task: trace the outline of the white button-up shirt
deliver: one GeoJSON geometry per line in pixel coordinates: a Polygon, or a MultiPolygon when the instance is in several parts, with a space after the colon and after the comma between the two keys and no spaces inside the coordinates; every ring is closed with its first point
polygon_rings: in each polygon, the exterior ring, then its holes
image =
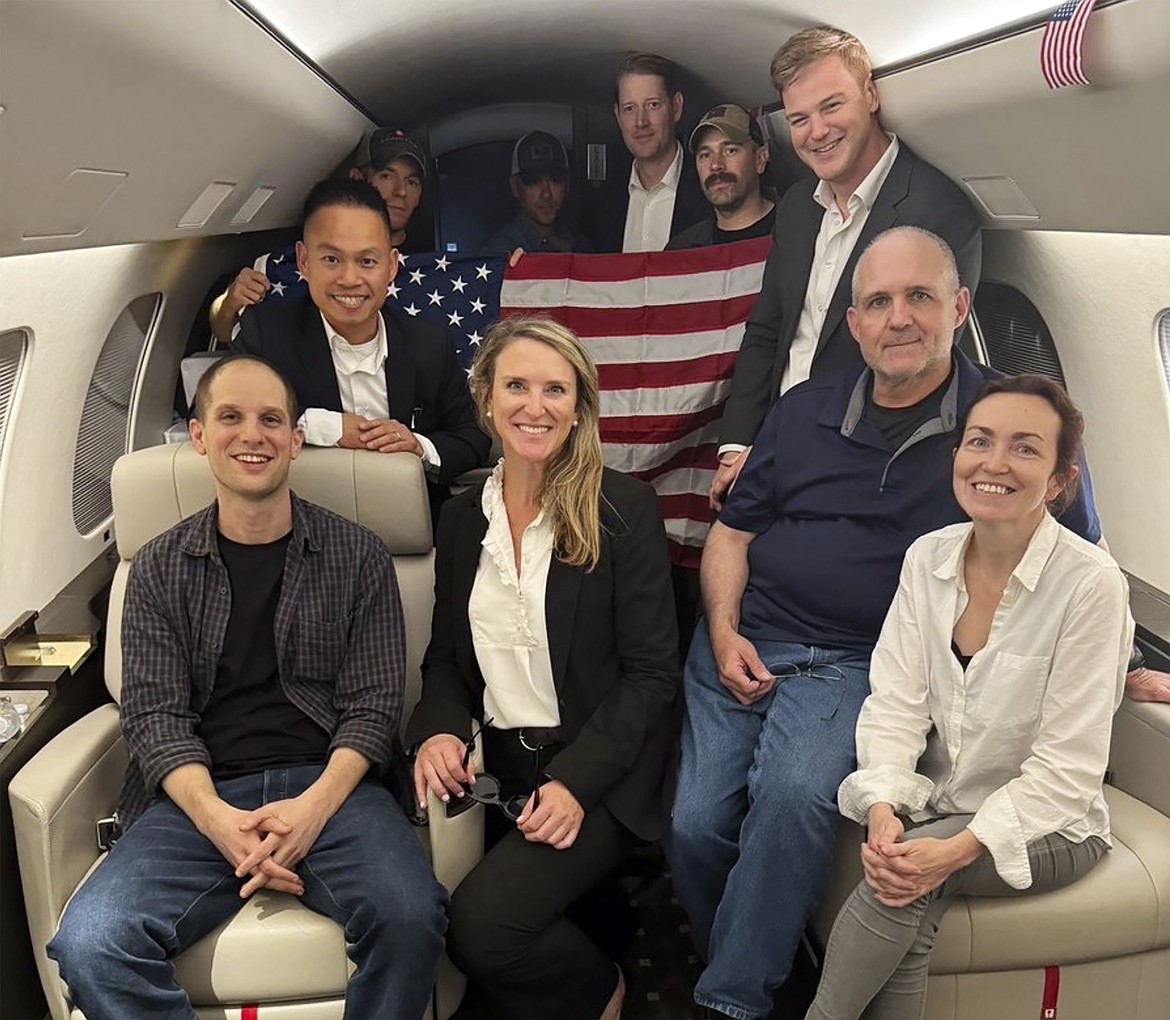
{"type": "Polygon", "coordinates": [[[987,643],[963,670],[950,648],[955,625],[968,604],[963,561],[973,525],[953,525],[922,537],[908,549],[899,586],[871,661],[870,693],[857,723],[858,770],[844,780],[837,795],[842,814],[864,824],[871,805],[882,802],[917,821],[942,815],[974,813],[968,828],[991,853],[999,876],[1013,888],[1027,888],[1033,883],[1025,845],[1053,832],[1077,843],[1093,835],[1109,841],[1109,813],[1101,788],[1109,753],[1112,719],[1122,697],[1133,632],[1126,579],[1113,559],[1046,515],[1013,573],[994,614],[987,643]]]}
{"type": "MultiPolygon", "coordinates": [[[[334,330],[322,313],[321,318],[329,346],[344,411],[370,419],[386,419],[390,416],[385,369],[387,354],[387,334],[383,317],[378,312],[376,334],[371,340],[361,344],[352,344],[334,330]]],[[[336,446],[344,432],[342,413],[322,408],[306,408],[298,422],[304,431],[306,444],[318,446],[336,446]]],[[[437,450],[427,437],[414,433],[424,450],[423,463],[429,470],[436,470],[442,461],[437,450]]],[[[406,424],[413,429],[413,420],[406,424]]]]}
{"type": "Polygon", "coordinates": [[[637,162],[632,166],[628,188],[629,197],[622,252],[662,251],[670,239],[671,226],[679,181],[682,173],[684,153],[681,145],[676,142],[676,156],[663,178],[649,190],[644,187],[638,175],[637,162]]]}
{"type": "Polygon", "coordinates": [[[780,386],[780,393],[809,378],[812,362],[830,302],[874,203],[897,156],[899,144],[895,135],[887,133],[889,144],[881,157],[847,201],[847,215],[842,217],[828,181],[820,181],[814,193],[814,200],[825,209],[816,241],[805,299],[780,386]]]}
{"type": "Polygon", "coordinates": [[[521,538],[520,569],[517,573],[511,532],[503,498],[503,463],[502,459],[485,484],[481,505],[488,522],[469,602],[469,615],[474,651],[485,682],[483,709],[493,728],[510,729],[528,726],[555,727],[561,724],[553,676],[545,612],[545,596],[554,545],[553,525],[543,511],[527,526],[521,538]]]}

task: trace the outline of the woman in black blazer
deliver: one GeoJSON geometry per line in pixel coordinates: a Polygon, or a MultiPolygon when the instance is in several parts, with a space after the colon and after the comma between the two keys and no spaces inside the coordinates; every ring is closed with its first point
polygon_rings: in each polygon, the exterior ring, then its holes
{"type": "Polygon", "coordinates": [[[499,438],[504,455],[486,484],[453,498],[443,509],[436,541],[436,596],[431,643],[423,664],[423,694],[409,724],[407,742],[417,748],[413,778],[422,804],[428,787],[455,810],[469,799],[487,802],[488,853],[452,894],[447,953],[505,1015],[519,1017],[618,1017],[624,992],[621,971],[564,913],[569,905],[602,881],[639,842],[657,839],[666,828],[681,707],[675,616],[664,528],[652,488],[602,466],[597,371],[575,335],[552,321],[531,319],[500,322],[487,334],[473,368],[470,385],[481,419],[499,438]],[[474,777],[467,751],[482,732],[486,773],[474,777]]]}

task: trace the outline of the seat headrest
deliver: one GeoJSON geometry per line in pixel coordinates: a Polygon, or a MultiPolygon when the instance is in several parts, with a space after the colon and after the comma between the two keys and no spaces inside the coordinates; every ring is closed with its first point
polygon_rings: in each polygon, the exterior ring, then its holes
{"type": "Polygon", "coordinates": [[[231,353],[226,349],[199,351],[182,359],[180,363],[180,378],[182,382],[187,407],[191,408],[198,384],[204,374],[216,362],[231,353]]]}
{"type": "MultiPolygon", "coordinates": [[[[305,448],[291,466],[290,485],[300,497],[368,527],[384,541],[393,555],[426,554],[432,547],[431,519],[422,461],[410,453],[385,454],[336,448],[305,448]]],[[[214,481],[207,460],[189,442],[147,448],[122,456],[115,464],[111,479],[117,547],[121,558],[128,561],[147,542],[208,505],[215,497],[214,481]]]]}

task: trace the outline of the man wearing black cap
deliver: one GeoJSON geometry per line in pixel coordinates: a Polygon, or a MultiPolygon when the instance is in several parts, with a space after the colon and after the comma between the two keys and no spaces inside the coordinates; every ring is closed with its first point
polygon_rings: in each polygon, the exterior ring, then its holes
{"type": "Polygon", "coordinates": [[[710,216],[675,235],[667,245],[667,251],[720,244],[771,235],[775,218],[775,204],[761,193],[760,180],[768,161],[768,151],[756,120],[744,108],[731,104],[721,104],[708,111],[690,136],[689,147],[695,159],[698,177],[705,195],[714,210],[710,216]]]}
{"type": "Polygon", "coordinates": [[[484,251],[569,252],[591,252],[592,248],[585,238],[573,232],[560,218],[567,195],[569,166],[566,151],[558,138],[544,131],[532,131],[518,140],[512,154],[510,188],[520,207],[515,217],[493,235],[484,246],[484,251]]]}
{"type": "MultiPolygon", "coordinates": [[[[366,181],[375,187],[387,207],[392,229],[391,243],[397,249],[404,247],[408,225],[420,202],[426,174],[426,158],[421,148],[401,130],[382,127],[363,136],[348,176],[352,179],[366,181]]],[[[259,256],[252,266],[241,269],[226,290],[212,302],[209,315],[212,332],[222,344],[231,340],[240,312],[263,299],[271,285],[266,269],[269,264],[295,265],[295,252],[291,244],[287,249],[259,256]]]]}

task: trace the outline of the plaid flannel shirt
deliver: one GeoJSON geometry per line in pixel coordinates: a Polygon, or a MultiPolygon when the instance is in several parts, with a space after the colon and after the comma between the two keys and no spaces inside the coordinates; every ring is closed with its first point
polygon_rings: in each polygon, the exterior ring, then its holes
{"type": "MultiPolygon", "coordinates": [[[[330,750],[344,746],[358,751],[376,765],[390,762],[402,707],[405,677],[404,618],[391,556],[383,542],[369,530],[301,499],[291,496],[293,527],[274,624],[280,683],[292,703],[332,735],[330,750]]],[[[195,729],[214,686],[231,607],[231,585],[216,542],[217,506],[215,502],[145,545],[133,560],[125,595],[122,634],[123,673],[121,724],[131,757],[121,795],[120,815],[127,828],[159,792],[162,779],[175,768],[194,761],[211,767],[210,754],[195,729]]]]}

